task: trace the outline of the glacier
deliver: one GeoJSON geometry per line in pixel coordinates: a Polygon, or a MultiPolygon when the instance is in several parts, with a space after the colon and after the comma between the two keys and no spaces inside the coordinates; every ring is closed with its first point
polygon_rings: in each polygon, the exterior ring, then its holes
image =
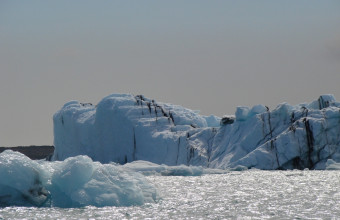
{"type": "Polygon", "coordinates": [[[102,164],[98,162],[94,162],[87,156],[80,155],[75,157],[70,157],[63,161],[35,161],[20,153],[7,150],[0,154],[0,207],[15,206],[59,207],[66,208],[74,207],[95,206],[99,207],[108,206],[124,206],[141,205],[145,203],[154,202],[159,199],[158,190],[142,174],[116,164],[102,164]]]}
{"type": "Polygon", "coordinates": [[[68,102],[58,111],[53,115],[54,129],[54,140],[55,150],[51,160],[56,161],[80,155],[87,155],[91,160],[103,163],[115,163],[124,164],[139,160],[171,166],[182,165],[200,166],[209,168],[228,169],[245,169],[254,168],[267,170],[284,169],[326,169],[326,163],[329,159],[335,162],[340,162],[340,103],[336,101],[333,95],[321,95],[317,100],[292,106],[286,103],[282,103],[272,110],[263,105],[256,105],[252,107],[240,106],[236,108],[235,115],[229,115],[221,118],[213,115],[207,116],[200,115],[198,111],[194,111],[178,105],[159,102],[141,95],[123,94],[112,94],[102,99],[97,105],[75,101],[68,102]]]}

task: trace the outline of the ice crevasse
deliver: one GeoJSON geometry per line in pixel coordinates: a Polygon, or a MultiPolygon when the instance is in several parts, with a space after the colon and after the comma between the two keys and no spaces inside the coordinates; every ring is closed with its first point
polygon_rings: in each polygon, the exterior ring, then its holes
{"type": "Polygon", "coordinates": [[[91,104],[72,101],[65,104],[53,117],[54,125],[54,139],[55,151],[51,160],[63,160],[69,157],[80,155],[86,155],[95,161],[99,161],[103,163],[113,162],[123,164],[138,160],[143,160],[158,164],[175,165],[192,165],[213,168],[234,168],[239,167],[264,169],[268,170],[279,169],[325,169],[327,160],[340,162],[340,103],[336,101],[333,95],[323,95],[311,103],[305,103],[293,106],[286,103],[279,104],[275,109],[270,110],[262,104],[251,107],[237,107],[235,115],[220,118],[216,116],[202,116],[198,112],[176,105],[159,102],[140,95],[136,96],[129,94],[113,94],[104,98],[95,106],[91,104]]]}

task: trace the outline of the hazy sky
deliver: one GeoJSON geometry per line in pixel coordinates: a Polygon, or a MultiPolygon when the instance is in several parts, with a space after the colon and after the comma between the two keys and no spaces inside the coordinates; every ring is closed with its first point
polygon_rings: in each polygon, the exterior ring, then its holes
{"type": "Polygon", "coordinates": [[[71,1],[67,0],[49,1],[0,0],[0,99],[1,103],[0,126],[0,146],[53,144],[53,129],[52,116],[68,100],[97,103],[105,96],[112,93],[126,93],[141,94],[159,101],[168,102],[199,110],[206,115],[214,114],[220,116],[234,113],[236,106],[243,105],[265,104],[273,108],[282,101],[294,104],[315,100],[320,94],[331,93],[340,101],[340,1],[319,0],[237,1],[190,0],[168,1],[126,1],[71,1]]]}

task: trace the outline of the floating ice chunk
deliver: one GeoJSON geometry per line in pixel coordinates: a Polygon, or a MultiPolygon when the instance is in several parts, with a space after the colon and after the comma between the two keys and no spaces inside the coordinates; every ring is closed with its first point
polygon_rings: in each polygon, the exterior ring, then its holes
{"type": "Polygon", "coordinates": [[[4,151],[0,156],[0,206],[10,206],[14,205],[27,206],[44,206],[67,207],[79,207],[91,205],[96,206],[120,206],[141,205],[147,202],[155,202],[158,198],[158,194],[154,186],[141,174],[114,164],[102,164],[98,162],[93,162],[88,156],[83,156],[71,157],[64,161],[48,162],[37,162],[32,160],[20,153],[11,151],[4,151]]]}
{"type": "Polygon", "coordinates": [[[95,169],[94,164],[90,158],[86,156],[79,156],[73,157],[67,159],[60,164],[56,166],[53,174],[51,180],[53,185],[54,185],[60,189],[66,194],[70,194],[74,191],[80,188],[92,178],[93,173],[95,169]]]}
{"type": "MultiPolygon", "coordinates": [[[[57,192],[67,197],[71,206],[84,206],[88,205],[101,206],[118,206],[141,205],[147,202],[154,202],[157,198],[157,194],[153,186],[147,182],[142,175],[123,168],[113,164],[106,164],[104,165],[97,162],[92,162],[92,160],[86,156],[79,156],[67,159],[57,168],[52,177],[51,183],[54,188],[52,192],[57,192]]],[[[56,206],[63,206],[66,200],[58,198],[59,200],[53,201],[56,206]]]]}
{"type": "Polygon", "coordinates": [[[245,166],[239,165],[235,166],[234,168],[230,168],[230,171],[244,171],[249,169],[245,166]]]}
{"type": "Polygon", "coordinates": [[[0,206],[8,206],[12,205],[29,206],[33,205],[36,206],[42,206],[49,200],[50,196],[49,192],[45,188],[46,183],[48,178],[42,167],[36,162],[31,160],[27,157],[19,152],[15,152],[7,150],[0,154],[0,206]]]}
{"type": "Polygon", "coordinates": [[[173,176],[200,176],[204,174],[220,174],[228,172],[226,170],[216,169],[204,168],[200,166],[187,166],[183,165],[175,166],[160,165],[146,161],[133,161],[135,162],[128,163],[122,166],[123,167],[129,169],[133,171],[142,173],[144,175],[152,175],[173,176]]]}
{"type": "Polygon", "coordinates": [[[337,163],[333,160],[332,159],[328,159],[326,163],[326,170],[340,170],[340,163],[337,163]]]}
{"type": "Polygon", "coordinates": [[[145,161],[134,161],[134,162],[126,164],[123,167],[127,168],[131,170],[143,173],[145,175],[157,175],[157,174],[165,176],[199,176],[203,174],[203,168],[201,167],[179,165],[181,166],[174,166],[160,165],[145,161]]]}

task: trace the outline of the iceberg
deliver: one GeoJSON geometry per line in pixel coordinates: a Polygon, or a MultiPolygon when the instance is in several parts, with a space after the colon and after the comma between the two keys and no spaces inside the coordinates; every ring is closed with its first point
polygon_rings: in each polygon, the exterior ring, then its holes
{"type": "Polygon", "coordinates": [[[172,166],[187,165],[223,169],[246,169],[253,168],[269,170],[282,169],[326,169],[326,162],[330,159],[336,162],[340,162],[340,103],[336,101],[333,95],[323,95],[311,103],[304,103],[293,106],[286,103],[282,103],[272,110],[263,105],[257,105],[252,107],[240,106],[236,108],[235,115],[229,115],[222,118],[215,116],[202,116],[197,112],[181,106],[160,102],[147,98],[142,95],[122,94],[113,94],[104,98],[96,105],[80,103],[76,101],[67,102],[53,117],[54,127],[54,140],[55,150],[51,160],[61,160],[80,155],[87,155],[91,160],[106,163],[112,162],[122,164],[140,160],[162,165],[172,166]]]}
{"type": "Polygon", "coordinates": [[[29,158],[22,154],[18,152],[14,152],[10,150],[6,150],[0,154],[0,206],[5,206],[12,205],[23,206],[29,204],[36,206],[42,206],[48,201],[50,197],[50,193],[46,189],[43,184],[47,182],[45,171],[42,166],[35,161],[30,160],[29,158]]]}
{"type": "Polygon", "coordinates": [[[154,186],[141,174],[116,164],[102,164],[98,162],[94,162],[87,156],[82,156],[70,157],[63,161],[35,161],[18,152],[14,152],[10,150],[6,150],[0,154],[0,207],[13,206],[63,207],[67,208],[74,207],[81,207],[90,205],[99,207],[106,206],[122,206],[141,205],[145,203],[157,201],[159,199],[158,192],[154,186]]]}

